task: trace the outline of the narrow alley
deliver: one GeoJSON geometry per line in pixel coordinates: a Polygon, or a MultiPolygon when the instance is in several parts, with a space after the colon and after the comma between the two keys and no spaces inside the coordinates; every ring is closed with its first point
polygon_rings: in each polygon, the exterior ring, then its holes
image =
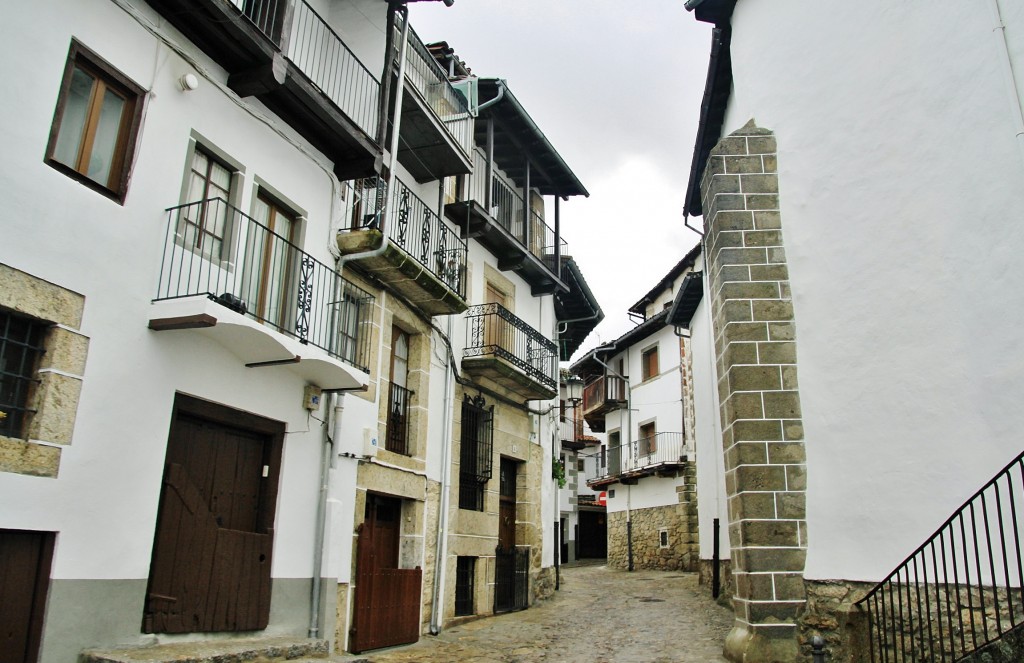
{"type": "Polygon", "coordinates": [[[370,663],[529,663],[542,661],[554,663],[724,663],[721,646],[734,619],[731,612],[713,601],[707,588],[698,586],[696,573],[649,571],[628,572],[590,565],[563,567],[561,589],[551,598],[527,610],[450,627],[436,637],[424,636],[414,645],[372,652],[346,660],[364,660],[370,663]]]}

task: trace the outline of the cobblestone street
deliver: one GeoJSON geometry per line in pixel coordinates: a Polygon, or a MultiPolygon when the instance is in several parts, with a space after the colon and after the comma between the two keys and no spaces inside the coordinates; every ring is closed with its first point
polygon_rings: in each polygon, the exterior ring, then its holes
{"type": "Polygon", "coordinates": [[[437,637],[425,636],[414,645],[365,653],[361,658],[372,663],[534,663],[723,663],[722,645],[733,620],[731,611],[712,602],[708,588],[698,587],[696,573],[641,571],[629,573],[600,566],[575,566],[562,568],[562,588],[553,597],[525,611],[483,619],[447,629],[437,637]]]}

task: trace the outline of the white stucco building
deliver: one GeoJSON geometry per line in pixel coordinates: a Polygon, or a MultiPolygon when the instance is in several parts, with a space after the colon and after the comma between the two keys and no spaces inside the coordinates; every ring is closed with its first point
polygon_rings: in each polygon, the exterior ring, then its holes
{"type": "MultiPolygon", "coordinates": [[[[718,420],[697,425],[723,445],[737,620],[725,648],[731,661],[779,661],[807,655],[807,637],[824,634],[837,661],[870,655],[867,639],[854,644],[852,604],[931,536],[960,506],[1022,451],[1014,405],[1024,397],[1015,255],[1024,238],[1016,220],[1024,207],[1024,125],[1021,110],[1024,69],[1024,6],[1010,2],[895,4],[689,0],[697,19],[714,25],[710,66],[686,202],[690,222],[704,234],[704,302],[681,307],[674,323],[691,329],[698,411],[719,412],[718,420]]],[[[941,559],[914,577],[932,583],[943,565],[941,559]]],[[[995,556],[1014,568],[1021,552],[1012,548],[995,556]]],[[[875,649],[896,647],[873,631],[875,649]]],[[[1019,586],[1016,571],[997,582],[1019,586]]]]}
{"type": "Polygon", "coordinates": [[[224,0],[69,0],[11,8],[3,42],[18,103],[3,106],[5,155],[0,167],[9,210],[0,228],[0,567],[20,582],[4,585],[0,599],[14,622],[8,646],[15,661],[74,661],[84,649],[279,635],[309,644],[311,651],[369,649],[446,626],[458,618],[524,607],[551,590],[558,507],[549,465],[558,445],[557,366],[594,327],[579,312],[597,305],[563,257],[554,197],[587,194],[545,138],[533,151],[494,140],[493,118],[514,138],[534,124],[509,89],[497,99],[497,78],[449,83],[448,50],[426,48],[411,29],[404,5],[374,0],[231,2],[224,0]],[[359,576],[382,570],[403,589],[404,608],[381,632],[359,621],[380,608],[380,592],[359,576]],[[525,569],[501,570],[502,544],[526,559],[525,569]],[[502,200],[473,200],[500,180],[502,200]],[[498,528],[509,508],[512,528],[498,528]]]}

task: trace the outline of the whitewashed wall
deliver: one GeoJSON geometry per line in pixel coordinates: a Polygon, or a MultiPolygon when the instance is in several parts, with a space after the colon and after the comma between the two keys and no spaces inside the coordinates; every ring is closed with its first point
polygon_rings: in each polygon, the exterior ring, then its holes
{"type": "MultiPolygon", "coordinates": [[[[808,454],[808,550],[807,577],[877,580],[929,535],[947,516],[1022,448],[1018,411],[1024,399],[1024,342],[1021,337],[1020,247],[1024,245],[1024,170],[987,2],[870,3],[777,1],[738,3],[733,20],[734,95],[724,128],[727,134],[751,119],[777,133],[782,219],[796,315],[800,388],[808,454]]],[[[1024,5],[1000,0],[1018,81],[1024,87],[1024,5]]]]}

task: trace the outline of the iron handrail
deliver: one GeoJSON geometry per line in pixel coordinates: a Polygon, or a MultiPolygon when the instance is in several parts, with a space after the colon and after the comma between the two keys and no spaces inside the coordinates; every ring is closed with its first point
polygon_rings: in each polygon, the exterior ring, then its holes
{"type": "Polygon", "coordinates": [[[409,409],[412,392],[406,388],[391,381],[389,389],[387,427],[386,431],[385,446],[386,450],[405,455],[410,455],[408,442],[409,420],[409,409]]]}
{"type": "Polygon", "coordinates": [[[556,344],[503,306],[492,303],[468,307],[466,314],[468,333],[467,345],[463,357],[491,356],[501,357],[536,381],[552,390],[557,390],[558,380],[558,356],[556,344]]]}
{"type": "Polygon", "coordinates": [[[377,79],[354,54],[341,38],[319,14],[303,0],[298,0],[296,6],[287,56],[309,80],[368,136],[372,138],[376,130],[380,84],[377,79]]]}
{"type": "Polygon", "coordinates": [[[886,663],[923,660],[958,662],[1024,624],[1024,595],[1021,590],[1024,571],[1020,541],[1022,511],[1018,516],[1017,502],[1024,494],[1024,455],[1023,451],[966,501],[928,538],[856,604],[868,612],[871,661],[886,663]]]}
{"type": "Polygon", "coordinates": [[[607,448],[607,453],[599,457],[597,479],[616,476],[661,465],[679,463],[693,454],[693,448],[687,442],[683,432],[664,432],[630,442],[607,448]]]}
{"type": "Polygon", "coordinates": [[[346,279],[281,235],[218,197],[169,208],[157,293],[153,301],[205,296],[303,343],[315,346],[363,371],[368,370],[370,348],[367,334],[374,297],[346,279]]]}
{"type": "MultiPolygon", "coordinates": [[[[474,134],[474,121],[466,98],[451,85],[447,73],[439,64],[411,27],[409,33],[409,46],[406,50],[406,78],[420,95],[436,117],[445,127],[468,160],[473,149],[474,134]]],[[[401,39],[401,20],[395,20],[395,42],[401,39]]]]}

